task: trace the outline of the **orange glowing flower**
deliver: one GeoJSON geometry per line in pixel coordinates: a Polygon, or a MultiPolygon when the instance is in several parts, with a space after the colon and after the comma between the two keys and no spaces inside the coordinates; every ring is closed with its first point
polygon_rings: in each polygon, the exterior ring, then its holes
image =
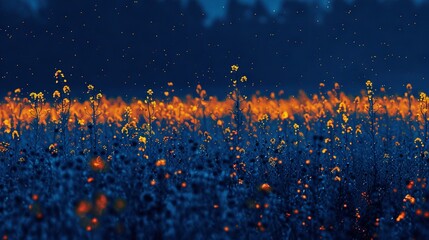
{"type": "Polygon", "coordinates": [[[167,165],[166,164],[166,160],[164,159],[158,159],[160,160],[156,161],[155,165],[157,166],[155,167],[159,167],[167,165]]]}
{"type": "Polygon", "coordinates": [[[272,191],[272,190],[271,186],[267,183],[265,183],[261,185],[260,188],[261,191],[267,192],[267,193],[272,191]]]}
{"type": "Polygon", "coordinates": [[[396,219],[397,222],[401,221],[405,218],[406,214],[403,210],[398,216],[396,219]]]}
{"type": "Polygon", "coordinates": [[[415,200],[416,201],[414,197],[413,197],[409,194],[408,194],[404,197],[403,202],[407,202],[408,200],[411,204],[415,204],[415,200]]]}
{"type": "Polygon", "coordinates": [[[37,194],[33,194],[32,197],[32,198],[34,201],[38,201],[39,197],[37,194]]]}
{"type": "Polygon", "coordinates": [[[95,158],[90,161],[90,164],[91,168],[95,171],[102,171],[106,168],[106,164],[105,163],[100,156],[99,156],[95,158]]]}
{"type": "Polygon", "coordinates": [[[91,211],[92,207],[91,203],[90,203],[87,201],[80,201],[76,208],[76,213],[80,216],[82,216],[86,214],[90,211],[91,211]]]}

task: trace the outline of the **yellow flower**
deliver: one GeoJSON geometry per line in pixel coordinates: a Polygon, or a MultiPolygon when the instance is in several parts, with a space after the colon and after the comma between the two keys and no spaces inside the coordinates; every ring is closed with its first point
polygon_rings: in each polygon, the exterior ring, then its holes
{"type": "Polygon", "coordinates": [[[242,82],[246,82],[248,80],[247,77],[248,76],[242,76],[240,80],[242,82]]]}
{"type": "Polygon", "coordinates": [[[63,92],[67,94],[68,93],[70,92],[70,87],[66,85],[63,87],[63,92]]]}
{"type": "Polygon", "coordinates": [[[35,101],[37,97],[37,94],[34,92],[31,92],[30,94],[30,98],[34,99],[35,101]]]}
{"type": "Polygon", "coordinates": [[[288,118],[289,116],[287,111],[284,111],[281,116],[281,119],[284,120],[288,118]]]}
{"type": "Polygon", "coordinates": [[[86,87],[88,87],[88,90],[93,90],[94,88],[94,86],[90,84],[86,87]]]}
{"type": "Polygon", "coordinates": [[[17,130],[14,130],[12,133],[12,139],[19,138],[19,134],[17,130]]]}
{"type": "Polygon", "coordinates": [[[358,124],[358,126],[356,126],[356,136],[358,134],[362,134],[361,128],[358,124]]]}
{"type": "Polygon", "coordinates": [[[369,79],[366,83],[367,90],[368,89],[372,89],[372,85],[373,85],[371,81],[369,79]]]}
{"type": "Polygon", "coordinates": [[[59,91],[57,89],[53,94],[53,98],[60,98],[60,94],[61,95],[59,91]]]}
{"type": "Polygon", "coordinates": [[[327,128],[330,129],[334,128],[334,121],[331,119],[327,121],[327,128]]]}
{"type": "Polygon", "coordinates": [[[238,71],[239,67],[238,65],[232,65],[231,68],[231,72],[235,72],[238,71]]]}
{"type": "Polygon", "coordinates": [[[347,112],[347,107],[345,103],[343,102],[342,101],[339,105],[339,107],[337,111],[339,113],[343,113],[347,112]]]}
{"type": "Polygon", "coordinates": [[[299,125],[296,123],[295,122],[293,126],[295,130],[298,130],[299,129],[299,125]]]}
{"type": "Polygon", "coordinates": [[[345,114],[343,114],[342,118],[345,124],[346,123],[347,123],[349,119],[347,115],[345,114]]]}
{"type": "Polygon", "coordinates": [[[122,133],[126,135],[128,135],[128,128],[124,126],[121,130],[122,133]]]}
{"type": "Polygon", "coordinates": [[[97,101],[98,100],[102,98],[102,94],[100,93],[99,92],[96,96],[97,101]]]}
{"type": "Polygon", "coordinates": [[[41,92],[40,91],[37,95],[37,98],[41,100],[45,99],[44,98],[44,94],[41,92]]]}
{"type": "Polygon", "coordinates": [[[139,138],[139,142],[142,143],[146,144],[147,140],[146,137],[140,136],[139,138]]]}
{"type": "Polygon", "coordinates": [[[58,78],[61,74],[62,76],[62,71],[61,70],[57,70],[55,73],[55,77],[58,78]]]}
{"type": "Polygon", "coordinates": [[[166,160],[164,159],[160,159],[155,163],[156,167],[159,167],[167,165],[166,164],[166,160]]]}
{"type": "Polygon", "coordinates": [[[22,89],[18,88],[14,90],[14,93],[18,94],[19,92],[20,94],[21,90],[22,89]]]}
{"type": "Polygon", "coordinates": [[[153,94],[153,90],[152,89],[148,89],[150,90],[147,90],[147,94],[150,96],[154,95],[153,94]]]}

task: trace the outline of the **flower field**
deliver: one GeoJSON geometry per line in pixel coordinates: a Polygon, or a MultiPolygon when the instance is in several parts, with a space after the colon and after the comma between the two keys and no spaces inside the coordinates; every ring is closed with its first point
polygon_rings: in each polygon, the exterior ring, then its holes
{"type": "Polygon", "coordinates": [[[59,70],[54,74],[58,90],[52,93],[24,93],[20,88],[10,92],[0,105],[0,233],[3,239],[45,238],[58,239],[65,236],[80,239],[294,239],[367,239],[410,238],[421,239],[429,235],[429,192],[427,187],[429,152],[429,96],[406,85],[403,94],[389,95],[384,88],[378,88],[369,81],[362,83],[363,90],[360,96],[349,96],[340,89],[340,85],[328,86],[320,84],[318,93],[308,94],[301,92],[296,96],[285,96],[282,91],[265,96],[258,93],[246,97],[244,93],[248,78],[240,75],[238,65],[231,66],[231,83],[224,99],[209,95],[199,84],[194,93],[185,98],[174,96],[174,84],[170,81],[161,93],[148,89],[143,99],[126,100],[106,98],[96,86],[86,85],[85,99],[75,99],[64,74],[59,70]]]}

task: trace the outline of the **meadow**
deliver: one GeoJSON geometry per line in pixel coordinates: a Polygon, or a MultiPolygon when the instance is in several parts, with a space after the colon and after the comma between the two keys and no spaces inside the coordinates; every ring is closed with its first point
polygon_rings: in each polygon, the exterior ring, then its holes
{"type": "Polygon", "coordinates": [[[389,95],[384,88],[378,88],[370,81],[362,82],[363,92],[358,96],[349,96],[341,90],[339,83],[332,86],[319,85],[319,92],[308,95],[301,91],[298,96],[285,96],[282,91],[265,96],[257,93],[249,96],[243,95],[248,79],[240,74],[239,67],[231,66],[231,82],[225,100],[210,95],[198,84],[194,93],[185,98],[174,97],[174,84],[170,81],[157,99],[153,90],[147,89],[146,98],[128,101],[106,98],[96,86],[87,85],[86,99],[76,100],[63,72],[59,70],[54,74],[58,90],[52,93],[23,93],[20,88],[10,92],[0,105],[0,233],[3,239],[287,239],[422,239],[428,236],[429,210],[427,185],[429,152],[427,145],[429,136],[429,95],[414,90],[409,83],[402,94],[389,95]]]}

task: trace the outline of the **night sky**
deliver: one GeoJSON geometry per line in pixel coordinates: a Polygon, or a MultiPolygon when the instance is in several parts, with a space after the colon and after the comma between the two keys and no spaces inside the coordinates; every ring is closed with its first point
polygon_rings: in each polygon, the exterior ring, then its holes
{"type": "Polygon", "coordinates": [[[248,75],[249,83],[246,90],[249,94],[261,89],[263,94],[282,89],[289,94],[296,94],[300,88],[310,93],[316,92],[321,81],[329,86],[338,81],[347,93],[358,94],[367,79],[371,79],[376,86],[386,85],[389,94],[399,94],[405,91],[405,84],[412,83],[416,91],[429,91],[426,83],[429,76],[429,2],[422,0],[417,1],[331,0],[296,1],[288,0],[190,0],[174,1],[138,0],[134,1],[122,0],[103,1],[99,0],[60,1],[48,0],[0,0],[0,94],[4,96],[7,92],[20,87],[26,92],[46,90],[51,92],[55,87],[53,76],[57,68],[63,70],[69,80],[73,92],[77,98],[85,89],[87,82],[96,85],[109,97],[144,97],[148,88],[152,88],[160,96],[163,88],[167,87],[167,82],[174,82],[177,95],[194,94],[196,85],[201,84],[210,95],[225,97],[230,81],[230,64],[240,65],[240,74],[248,75]]]}

